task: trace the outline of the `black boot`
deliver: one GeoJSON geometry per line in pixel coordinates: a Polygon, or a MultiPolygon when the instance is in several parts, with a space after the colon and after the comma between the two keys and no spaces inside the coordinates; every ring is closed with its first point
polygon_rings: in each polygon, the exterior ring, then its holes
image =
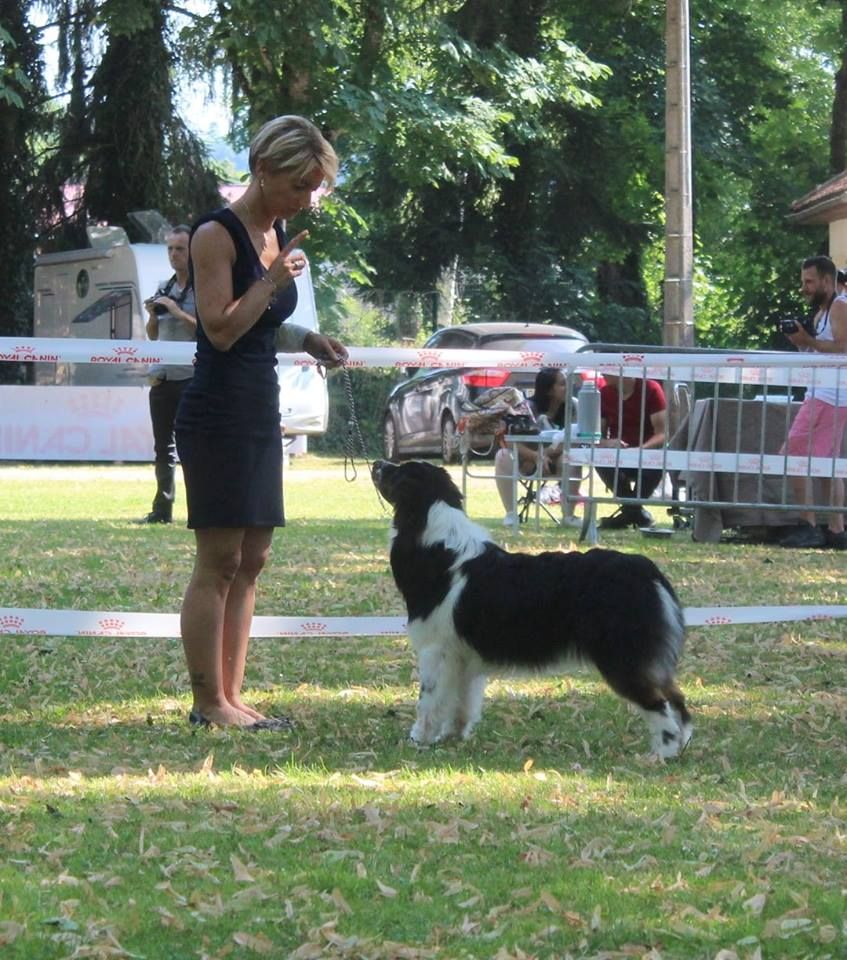
{"type": "Polygon", "coordinates": [[[176,468],[172,465],[155,463],[155,470],[157,485],[157,491],[153,501],[151,512],[144,518],[143,523],[171,523],[175,493],[175,476],[176,468]]]}

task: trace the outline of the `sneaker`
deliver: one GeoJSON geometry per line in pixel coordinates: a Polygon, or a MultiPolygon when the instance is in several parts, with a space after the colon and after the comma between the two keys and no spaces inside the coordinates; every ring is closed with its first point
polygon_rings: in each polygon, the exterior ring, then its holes
{"type": "Polygon", "coordinates": [[[784,537],[780,542],[780,546],[788,548],[814,548],[827,546],[827,539],[823,530],[817,526],[813,526],[806,521],[801,521],[796,528],[784,537]]]}
{"type": "Polygon", "coordinates": [[[561,521],[561,525],[576,528],[581,528],[583,524],[582,519],[572,514],[571,515],[563,516],[561,521]]]}
{"type": "Polygon", "coordinates": [[[172,517],[152,511],[137,522],[141,524],[168,524],[172,523],[172,517]]]}
{"type": "Polygon", "coordinates": [[[825,527],[824,532],[825,542],[827,547],[837,550],[847,550],[847,532],[843,531],[835,532],[825,527]]]}
{"type": "Polygon", "coordinates": [[[512,512],[508,512],[503,519],[503,526],[510,528],[517,528],[519,524],[518,518],[516,514],[512,512]]]}
{"type": "Polygon", "coordinates": [[[655,521],[651,513],[642,507],[634,507],[632,514],[632,521],[635,526],[640,528],[653,526],[655,521]]]}
{"type": "Polygon", "coordinates": [[[540,503],[546,505],[555,505],[561,502],[561,491],[558,485],[546,485],[541,490],[539,496],[540,503]]]}
{"type": "Polygon", "coordinates": [[[623,529],[630,526],[633,521],[631,515],[623,508],[621,508],[610,516],[602,518],[599,523],[600,529],[623,529]]]}

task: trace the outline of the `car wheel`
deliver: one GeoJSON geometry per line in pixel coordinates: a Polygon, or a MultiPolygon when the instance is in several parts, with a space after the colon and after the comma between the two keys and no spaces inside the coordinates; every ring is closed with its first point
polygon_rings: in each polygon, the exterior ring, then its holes
{"type": "Polygon", "coordinates": [[[385,459],[391,461],[396,461],[400,459],[400,455],[397,440],[397,435],[396,424],[391,416],[387,416],[384,421],[383,426],[383,451],[385,459]]]}
{"type": "Polygon", "coordinates": [[[456,425],[451,414],[447,413],[442,417],[441,428],[441,451],[443,463],[448,465],[457,462],[459,451],[459,438],[456,429],[456,425]]]}

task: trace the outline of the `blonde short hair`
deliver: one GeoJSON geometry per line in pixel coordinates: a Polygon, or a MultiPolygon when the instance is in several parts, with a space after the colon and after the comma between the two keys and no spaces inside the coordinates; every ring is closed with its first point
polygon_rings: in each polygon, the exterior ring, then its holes
{"type": "Polygon", "coordinates": [[[307,176],[316,166],[320,169],[328,186],[334,185],[338,167],[338,160],[333,148],[313,123],[302,117],[289,115],[278,117],[265,123],[252,140],[249,153],[249,170],[255,175],[259,161],[263,162],[270,173],[286,171],[298,176],[307,176]]]}

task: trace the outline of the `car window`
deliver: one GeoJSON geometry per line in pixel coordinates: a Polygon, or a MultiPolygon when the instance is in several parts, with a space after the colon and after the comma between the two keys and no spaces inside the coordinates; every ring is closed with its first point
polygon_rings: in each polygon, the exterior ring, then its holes
{"type": "Polygon", "coordinates": [[[452,349],[471,348],[475,346],[478,341],[478,339],[460,331],[452,330],[444,330],[437,333],[428,340],[426,346],[431,348],[446,349],[452,349]]]}
{"type": "Polygon", "coordinates": [[[572,349],[582,345],[585,341],[571,337],[545,337],[529,338],[517,336],[483,338],[479,345],[479,349],[529,351],[541,349],[547,347],[572,349]]]}

